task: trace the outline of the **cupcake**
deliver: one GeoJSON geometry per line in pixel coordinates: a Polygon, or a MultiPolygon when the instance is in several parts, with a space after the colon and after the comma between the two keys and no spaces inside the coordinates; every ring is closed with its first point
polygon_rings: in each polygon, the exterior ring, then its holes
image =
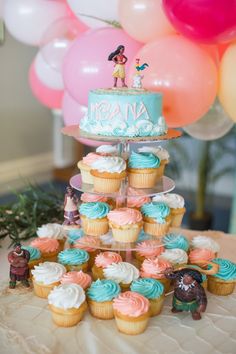
{"type": "Polygon", "coordinates": [[[158,256],[164,252],[164,248],[161,244],[154,240],[145,240],[147,241],[143,241],[137,244],[135,253],[135,258],[142,263],[145,259],[149,258],[154,258],[158,256]]]}
{"type": "Polygon", "coordinates": [[[126,208],[120,208],[112,210],[108,214],[109,226],[111,227],[114,239],[119,242],[134,242],[136,241],[141,230],[143,225],[142,217],[141,213],[137,210],[124,207],[126,208]]]}
{"type": "Polygon", "coordinates": [[[190,244],[192,249],[198,248],[197,249],[201,248],[210,250],[214,252],[214,253],[216,257],[218,253],[220,249],[220,248],[219,244],[211,238],[206,236],[200,235],[193,237],[190,244]]]}
{"type": "Polygon", "coordinates": [[[184,206],[185,202],[183,197],[177,194],[171,193],[168,193],[164,194],[160,194],[156,196],[151,199],[155,202],[162,202],[168,205],[170,209],[171,213],[171,225],[169,226],[176,227],[180,227],[182,222],[183,217],[186,211],[186,209],[184,206]]]}
{"type": "Polygon", "coordinates": [[[198,264],[202,265],[202,261],[206,261],[206,263],[212,261],[215,257],[215,255],[213,251],[208,249],[201,248],[197,249],[197,248],[195,249],[190,251],[189,256],[189,262],[190,264],[194,264],[198,265],[198,264]],[[200,260],[200,264],[199,262],[200,260]]]}
{"type": "Polygon", "coordinates": [[[170,233],[166,235],[165,235],[162,240],[163,244],[166,249],[174,249],[176,248],[184,250],[186,252],[188,252],[189,248],[189,242],[187,238],[183,235],[178,233],[170,233]]]}
{"type": "Polygon", "coordinates": [[[105,204],[108,200],[108,198],[98,194],[84,193],[83,193],[80,198],[82,202],[86,203],[97,202],[105,202],[105,204]]]}
{"type": "Polygon", "coordinates": [[[98,280],[92,283],[90,287],[87,291],[87,299],[90,311],[93,316],[100,319],[110,319],[114,318],[113,305],[113,299],[119,295],[121,291],[120,286],[115,282],[111,280],[103,279],[102,280],[98,279],[98,280]]]}
{"type": "Polygon", "coordinates": [[[81,174],[82,182],[88,184],[93,184],[94,182],[93,177],[90,172],[91,172],[91,167],[92,163],[100,159],[100,155],[97,154],[92,152],[92,153],[87,154],[81,161],[79,161],[77,165],[81,172],[81,174]]]}
{"type": "Polygon", "coordinates": [[[51,290],[56,286],[60,285],[60,280],[63,275],[66,271],[65,267],[63,265],[53,262],[43,262],[33,268],[32,272],[33,278],[32,278],[34,289],[35,294],[39,297],[43,298],[47,298],[51,290]]]}
{"type": "Polygon", "coordinates": [[[22,250],[23,249],[27,250],[30,254],[30,258],[28,262],[28,266],[30,271],[34,268],[34,266],[38,265],[38,264],[43,262],[43,259],[40,250],[36,248],[29,246],[22,246],[22,250]]]}
{"type": "Polygon", "coordinates": [[[60,250],[60,246],[58,240],[49,238],[37,238],[33,240],[32,240],[30,244],[30,246],[35,247],[33,248],[38,248],[40,251],[44,261],[48,261],[55,262],[57,261],[57,257],[60,250]]]}
{"type": "Polygon", "coordinates": [[[152,203],[147,203],[142,206],[141,208],[141,212],[143,216],[144,224],[144,231],[148,234],[159,237],[164,235],[168,232],[171,220],[170,213],[170,208],[164,203],[154,202],[150,202],[152,203]]]}
{"type": "Polygon", "coordinates": [[[226,259],[218,258],[216,258],[211,261],[219,265],[219,267],[218,271],[216,274],[208,276],[208,291],[216,295],[219,295],[224,296],[232,294],[234,290],[236,281],[236,264],[226,259]]]}
{"type": "Polygon", "coordinates": [[[79,209],[81,219],[82,227],[86,235],[87,234],[93,236],[99,236],[104,234],[108,232],[109,229],[107,216],[110,210],[110,208],[108,204],[103,202],[92,202],[90,203],[82,203],[79,209]]]}
{"type": "Polygon", "coordinates": [[[119,331],[126,334],[136,335],[144,332],[148,324],[148,321],[150,317],[150,309],[149,300],[141,294],[134,292],[130,291],[126,291],[113,300],[113,306],[116,323],[119,331]]]}
{"type": "Polygon", "coordinates": [[[89,271],[93,267],[95,259],[95,258],[99,252],[100,239],[90,236],[85,236],[81,238],[76,242],[75,242],[72,248],[76,248],[85,250],[89,254],[88,269],[89,271]]]}
{"type": "Polygon", "coordinates": [[[128,188],[127,207],[130,208],[134,208],[140,210],[143,204],[151,202],[151,198],[147,196],[146,195],[142,190],[134,189],[130,187],[128,188]]]}
{"type": "Polygon", "coordinates": [[[158,177],[161,178],[164,174],[165,168],[169,161],[170,156],[167,150],[160,146],[155,147],[149,146],[144,146],[138,149],[139,153],[140,152],[152,153],[157,156],[160,160],[160,165],[158,169],[158,177]]]}
{"type": "Polygon", "coordinates": [[[60,283],[63,284],[75,284],[79,285],[85,290],[91,285],[92,279],[90,275],[80,270],[81,271],[71,271],[63,274],[63,275],[60,280],[60,283]]]}
{"type": "Polygon", "coordinates": [[[129,185],[134,188],[151,188],[155,186],[157,179],[158,173],[158,169],[160,165],[160,159],[155,155],[151,153],[140,153],[132,152],[128,161],[128,175],[129,185]]]}
{"type": "Polygon", "coordinates": [[[140,276],[143,278],[152,278],[157,280],[161,282],[165,288],[165,292],[168,292],[170,288],[170,280],[165,277],[164,273],[166,269],[171,267],[171,263],[163,258],[157,257],[154,259],[147,259],[143,262],[141,267],[140,276]]]}
{"type": "Polygon", "coordinates": [[[123,291],[128,290],[132,281],[133,281],[139,278],[139,270],[133,265],[127,262],[121,262],[117,263],[113,263],[102,270],[106,279],[114,280],[115,282],[119,283],[120,286],[123,291]]]}
{"type": "Polygon", "coordinates": [[[62,251],[58,254],[58,262],[66,267],[67,271],[77,270],[78,271],[80,270],[87,271],[88,265],[89,255],[86,251],[79,249],[64,249],[66,250],[62,251]]]}
{"type": "Polygon", "coordinates": [[[158,315],[161,311],[163,306],[164,298],[164,287],[162,283],[161,283],[157,280],[150,278],[140,278],[132,282],[131,287],[131,291],[138,293],[144,296],[149,300],[150,306],[150,311],[151,317],[158,315]]]}
{"type": "Polygon", "coordinates": [[[160,257],[168,261],[172,264],[174,268],[179,268],[186,265],[188,262],[188,256],[186,252],[182,249],[181,249],[175,248],[177,249],[167,249],[162,253],[160,257]]]}
{"type": "Polygon", "coordinates": [[[43,225],[37,229],[37,236],[40,238],[45,238],[54,239],[58,240],[60,247],[60,251],[64,249],[64,247],[67,237],[66,239],[66,234],[64,229],[62,225],[55,223],[49,223],[43,225]]]}
{"type": "Polygon", "coordinates": [[[67,240],[70,247],[73,247],[76,242],[81,238],[84,236],[84,232],[83,229],[79,228],[81,229],[72,229],[67,231],[67,240]]]}
{"type": "Polygon", "coordinates": [[[52,313],[52,317],[55,324],[61,327],[70,327],[74,326],[79,323],[83,316],[87,308],[86,299],[84,291],[80,285],[74,284],[64,284],[54,288],[49,294],[48,299],[49,307],[52,313]]]}
{"type": "Polygon", "coordinates": [[[103,279],[104,277],[103,269],[114,263],[118,263],[122,262],[122,258],[118,253],[106,251],[107,252],[102,252],[96,256],[94,265],[92,268],[93,279],[95,280],[99,279],[103,279]]]}
{"type": "Polygon", "coordinates": [[[116,145],[102,145],[97,148],[96,149],[96,153],[102,156],[118,156],[118,150],[116,145]]]}
{"type": "Polygon", "coordinates": [[[93,177],[94,181],[94,190],[98,192],[105,193],[111,193],[118,192],[120,188],[122,180],[126,177],[126,164],[124,160],[120,157],[100,157],[100,159],[92,163],[92,168],[91,173],[93,177]]]}

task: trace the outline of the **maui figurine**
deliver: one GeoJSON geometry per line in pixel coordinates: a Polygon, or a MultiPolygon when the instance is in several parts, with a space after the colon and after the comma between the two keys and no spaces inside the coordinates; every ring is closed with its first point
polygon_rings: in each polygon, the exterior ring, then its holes
{"type": "Polygon", "coordinates": [[[11,251],[8,255],[8,260],[10,264],[10,277],[9,288],[13,290],[16,286],[16,282],[19,281],[26,287],[29,287],[30,285],[28,280],[29,276],[29,268],[28,263],[30,259],[30,253],[26,250],[22,249],[20,243],[16,243],[16,244],[13,251],[11,251]]]}
{"type": "Polygon", "coordinates": [[[141,75],[141,71],[145,70],[149,65],[146,63],[140,65],[140,59],[137,58],[136,61],[135,67],[136,71],[133,77],[133,83],[132,87],[136,89],[142,89],[142,80],[144,77],[145,76],[141,75]]]}
{"type": "Polygon", "coordinates": [[[114,83],[113,87],[117,87],[117,84],[118,78],[120,79],[122,83],[122,87],[127,87],[126,83],[125,82],[125,65],[128,59],[124,54],[125,47],[123,45],[119,45],[116,50],[109,55],[108,59],[109,61],[113,61],[115,63],[115,67],[112,75],[114,78],[114,83]]]}
{"type": "Polygon", "coordinates": [[[79,213],[77,207],[78,201],[79,201],[72,187],[68,186],[66,189],[66,192],[64,202],[64,221],[63,225],[78,225],[79,219],[79,213]]]}

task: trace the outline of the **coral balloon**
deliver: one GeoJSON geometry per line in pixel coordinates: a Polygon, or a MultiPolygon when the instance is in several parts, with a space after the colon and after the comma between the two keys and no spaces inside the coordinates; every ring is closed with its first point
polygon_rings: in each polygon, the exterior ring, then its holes
{"type": "Polygon", "coordinates": [[[142,45],[130,37],[122,30],[111,28],[103,28],[101,29],[91,30],[82,35],[79,39],[75,41],[65,57],[63,68],[63,76],[66,89],[72,97],[82,105],[87,105],[88,94],[89,90],[101,87],[111,87],[113,84],[112,72],[114,63],[108,61],[108,55],[115,50],[117,46],[121,44],[125,46],[125,54],[129,59],[125,69],[128,70],[135,55],[142,45]]]}
{"type": "Polygon", "coordinates": [[[122,26],[127,33],[132,37],[141,42],[147,43],[156,39],[161,36],[176,33],[175,29],[172,26],[166,16],[162,8],[162,0],[120,0],[119,7],[119,15],[122,26]]]}
{"type": "Polygon", "coordinates": [[[45,106],[51,109],[60,109],[62,104],[63,92],[62,90],[54,90],[44,85],[39,79],[36,74],[35,69],[34,63],[33,63],[30,68],[29,73],[29,82],[32,92],[39,102],[45,106]]]}
{"type": "Polygon", "coordinates": [[[228,1],[220,0],[163,0],[163,6],[167,16],[172,24],[178,32],[193,40],[208,43],[221,43],[233,40],[236,36],[236,0],[226,0],[228,1]]]}
{"type": "Polygon", "coordinates": [[[225,110],[230,117],[236,122],[236,43],[231,45],[230,45],[224,54],[221,61],[220,66],[219,91],[219,98],[222,105],[225,110]]]}
{"type": "MultiPolygon", "coordinates": [[[[175,35],[161,38],[154,42],[145,45],[137,54],[141,62],[148,62],[149,68],[145,71],[145,75],[143,82],[145,88],[163,93],[164,113],[167,123],[169,127],[181,127],[191,123],[202,117],[209,109],[215,100],[217,89],[217,72],[216,67],[212,59],[205,51],[195,44],[180,36],[175,35]]],[[[132,73],[130,73],[130,81],[132,78],[132,73]]]]}

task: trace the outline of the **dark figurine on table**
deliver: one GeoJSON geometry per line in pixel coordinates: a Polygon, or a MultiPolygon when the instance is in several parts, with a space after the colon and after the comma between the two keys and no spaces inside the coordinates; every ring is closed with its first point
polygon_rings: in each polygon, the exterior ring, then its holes
{"type": "Polygon", "coordinates": [[[109,61],[113,61],[115,63],[115,67],[112,75],[114,78],[114,83],[113,87],[117,87],[117,84],[118,78],[120,79],[122,83],[122,87],[127,87],[125,80],[126,75],[125,74],[125,65],[128,59],[124,54],[125,47],[123,45],[119,45],[116,50],[109,55],[108,58],[109,61]]]}
{"type": "Polygon", "coordinates": [[[26,287],[29,287],[30,285],[28,280],[29,276],[29,269],[28,264],[30,257],[30,253],[26,250],[22,249],[20,243],[16,243],[16,244],[13,251],[11,251],[8,255],[8,260],[10,264],[10,277],[9,288],[13,290],[16,286],[16,282],[19,281],[26,287]]]}
{"type": "Polygon", "coordinates": [[[79,220],[80,218],[77,206],[79,201],[72,187],[68,186],[66,189],[65,199],[64,200],[64,221],[63,225],[78,225],[79,220]]]}

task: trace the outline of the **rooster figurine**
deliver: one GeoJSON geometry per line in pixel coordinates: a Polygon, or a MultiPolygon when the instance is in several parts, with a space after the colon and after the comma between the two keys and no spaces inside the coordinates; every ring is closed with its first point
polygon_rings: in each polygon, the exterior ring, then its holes
{"type": "Polygon", "coordinates": [[[145,70],[145,69],[150,66],[146,63],[142,63],[144,64],[140,65],[140,59],[137,58],[136,61],[135,67],[136,71],[135,75],[133,77],[133,83],[132,87],[136,89],[142,89],[142,80],[144,76],[142,74],[141,76],[141,71],[145,70]]]}

